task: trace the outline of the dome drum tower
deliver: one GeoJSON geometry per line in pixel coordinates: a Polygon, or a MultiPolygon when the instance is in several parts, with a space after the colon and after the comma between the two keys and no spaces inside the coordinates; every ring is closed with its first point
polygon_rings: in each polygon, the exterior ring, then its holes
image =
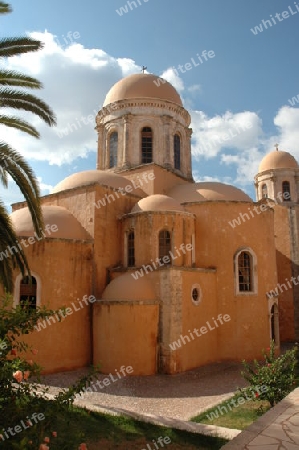
{"type": "Polygon", "coordinates": [[[192,181],[191,154],[191,137],[192,131],[189,127],[191,120],[189,113],[183,108],[181,100],[174,88],[166,81],[159,87],[154,83],[157,79],[155,75],[143,74],[134,74],[115,84],[107,95],[103,107],[99,112],[96,118],[98,137],[98,158],[97,169],[120,172],[153,163],[168,170],[185,179],[192,181]]]}

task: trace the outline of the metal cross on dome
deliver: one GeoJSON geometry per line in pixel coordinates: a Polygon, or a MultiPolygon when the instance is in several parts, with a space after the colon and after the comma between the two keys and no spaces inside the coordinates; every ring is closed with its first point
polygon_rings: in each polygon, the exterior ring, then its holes
{"type": "Polygon", "coordinates": [[[142,66],[142,69],[141,69],[144,74],[145,70],[147,70],[147,66],[142,66]]]}
{"type": "Polygon", "coordinates": [[[274,146],[275,146],[277,152],[278,150],[279,144],[275,144],[274,146]]]}

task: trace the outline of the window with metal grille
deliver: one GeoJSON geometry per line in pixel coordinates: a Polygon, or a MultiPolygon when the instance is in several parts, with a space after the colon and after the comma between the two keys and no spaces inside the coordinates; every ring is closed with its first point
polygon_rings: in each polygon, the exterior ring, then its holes
{"type": "Polygon", "coordinates": [[[283,194],[290,194],[286,196],[283,196],[283,197],[285,201],[289,201],[291,200],[290,191],[290,183],[287,181],[283,181],[282,186],[282,190],[283,194]]]}
{"type": "Polygon", "coordinates": [[[145,127],[142,129],[141,138],[141,152],[142,156],[141,161],[142,164],[151,163],[152,161],[153,154],[152,143],[152,129],[149,127],[145,127]]]}
{"type": "Polygon", "coordinates": [[[238,263],[239,285],[239,291],[242,292],[252,292],[253,290],[252,275],[252,258],[250,254],[250,253],[244,251],[239,254],[238,259],[238,263]]]}
{"type": "Polygon", "coordinates": [[[128,267],[134,267],[135,265],[135,240],[134,231],[132,231],[128,234],[127,241],[127,245],[128,263],[128,267]]]}
{"type": "Polygon", "coordinates": [[[109,143],[110,160],[109,167],[112,168],[116,166],[117,166],[117,162],[118,144],[118,134],[117,132],[113,132],[110,134],[109,143]]]}
{"type": "Polygon", "coordinates": [[[159,258],[161,261],[164,256],[168,256],[170,259],[171,260],[170,256],[171,246],[171,237],[169,231],[165,230],[161,230],[159,234],[159,258]]]}
{"type": "Polygon", "coordinates": [[[262,186],[262,198],[266,198],[268,197],[268,193],[267,186],[268,185],[264,184],[262,186]]]}
{"type": "Polygon", "coordinates": [[[20,282],[20,297],[19,301],[20,305],[23,309],[36,309],[36,297],[37,283],[35,278],[33,277],[25,276],[20,282]]]}
{"type": "Polygon", "coordinates": [[[181,150],[181,146],[180,137],[177,133],[174,137],[174,168],[180,170],[181,162],[180,163],[181,150]]]}

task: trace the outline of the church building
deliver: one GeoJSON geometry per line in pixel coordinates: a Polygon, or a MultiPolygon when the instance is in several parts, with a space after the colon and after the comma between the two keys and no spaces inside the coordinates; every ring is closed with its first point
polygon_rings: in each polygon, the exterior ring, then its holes
{"type": "Polygon", "coordinates": [[[41,198],[45,226],[44,239],[36,239],[29,211],[25,202],[14,204],[11,219],[28,258],[33,277],[32,285],[16,271],[15,276],[14,305],[21,304],[29,297],[30,307],[46,306],[59,312],[40,323],[28,340],[39,351],[35,359],[49,373],[100,363],[103,373],[114,373],[123,366],[132,366],[132,375],[175,374],[213,362],[258,358],[273,338],[279,350],[280,340],[291,341],[299,337],[299,289],[290,281],[292,276],[299,276],[298,223],[299,167],[294,158],[287,152],[276,150],[264,157],[255,180],[257,203],[237,187],[216,182],[193,182],[191,161],[191,118],[175,88],[169,82],[157,83],[157,76],[142,73],[128,76],[112,86],[95,120],[98,139],[97,165],[95,169],[72,174],[57,185],[50,194],[41,198]],[[292,287],[282,287],[288,280],[292,287]]]}

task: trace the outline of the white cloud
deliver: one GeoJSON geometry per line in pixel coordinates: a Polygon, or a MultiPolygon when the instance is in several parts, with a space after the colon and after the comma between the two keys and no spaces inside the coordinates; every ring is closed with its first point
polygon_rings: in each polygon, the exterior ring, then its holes
{"type": "Polygon", "coordinates": [[[295,108],[287,106],[283,106],[278,112],[274,119],[274,123],[277,127],[279,131],[278,136],[274,137],[270,140],[269,144],[271,144],[271,149],[273,149],[275,138],[279,145],[279,149],[287,151],[291,153],[298,161],[299,157],[299,108],[295,108]]]}
{"type": "Polygon", "coordinates": [[[51,33],[39,33],[35,32],[30,35],[44,42],[46,46],[40,52],[13,57],[3,64],[8,68],[22,71],[30,75],[36,76],[44,85],[44,89],[33,93],[45,100],[55,112],[57,117],[57,127],[50,128],[37,117],[26,114],[26,119],[38,128],[42,137],[40,141],[16,131],[1,126],[1,138],[20,151],[26,159],[34,160],[47,161],[51,164],[57,164],[70,163],[79,157],[86,157],[88,152],[96,152],[97,147],[96,143],[97,137],[95,130],[95,115],[100,108],[110,87],[122,77],[141,70],[133,60],[123,58],[117,59],[110,56],[101,49],[86,49],[80,44],[76,43],[64,49],[60,47],[51,33]],[[63,137],[62,130],[66,130],[63,137]]]}
{"type": "Polygon", "coordinates": [[[204,157],[207,159],[215,157],[225,148],[235,149],[239,152],[246,150],[257,144],[259,139],[262,135],[261,121],[256,113],[248,111],[234,114],[229,111],[225,112],[222,116],[218,115],[211,118],[206,115],[203,111],[191,111],[192,122],[191,126],[193,129],[193,139],[192,152],[195,158],[204,157]]]}
{"type": "Polygon", "coordinates": [[[182,78],[178,76],[175,72],[173,68],[169,68],[163,72],[161,76],[161,77],[173,85],[177,91],[181,92],[185,90],[184,85],[182,78]]]}

